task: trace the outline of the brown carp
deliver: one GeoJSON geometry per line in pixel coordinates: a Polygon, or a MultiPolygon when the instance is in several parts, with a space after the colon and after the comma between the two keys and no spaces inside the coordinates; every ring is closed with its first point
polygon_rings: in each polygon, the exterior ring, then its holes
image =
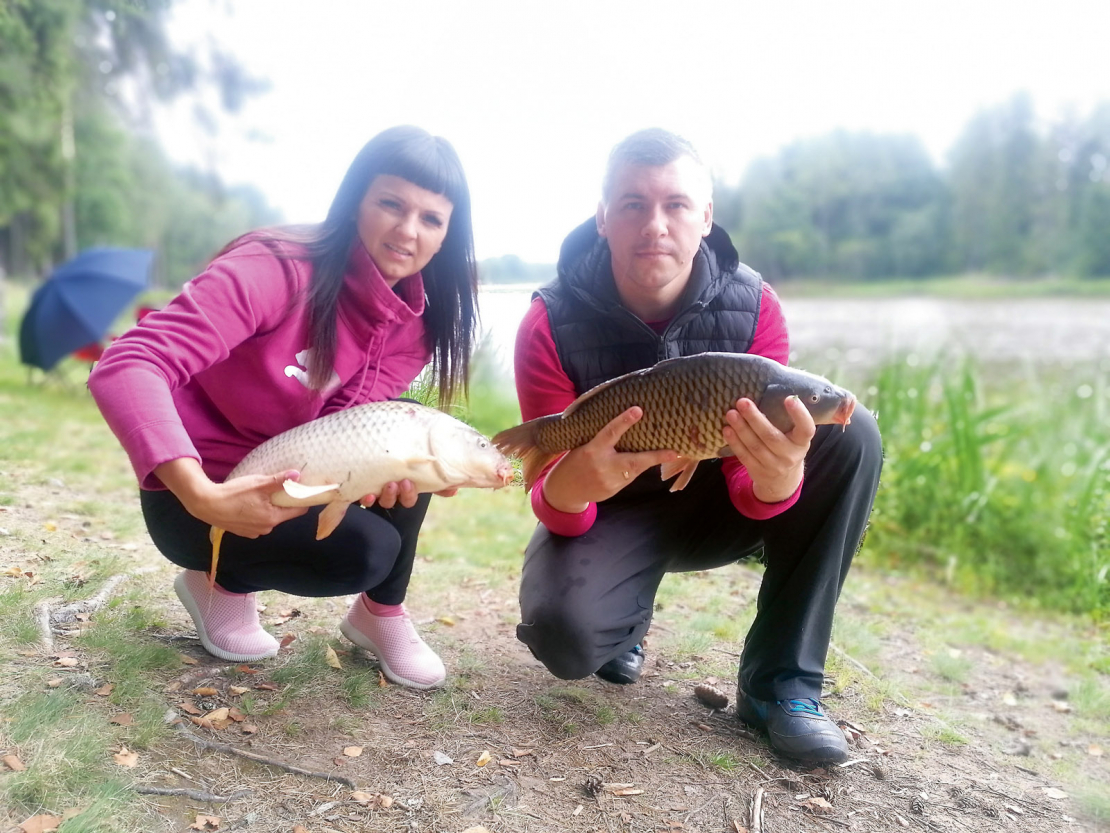
{"type": "Polygon", "coordinates": [[[623,434],[615,449],[622,452],[674,450],[680,458],[662,467],[663,480],[682,474],[670,491],[682,490],[689,481],[699,461],[732,454],[723,436],[726,412],[741,398],[749,398],[779,431],[789,432],[794,426],[783,404],[788,397],[797,395],[818,424],[836,423],[847,427],[856,404],[855,395],[823,378],[758,355],[709,352],[662,361],[650,368],[622,375],[599,385],[580,396],[561,413],[538,418],[496,434],[492,442],[504,452],[522,458],[525,487],[529,490],[547,465],[561,453],[588,443],[604,425],[632,406],[642,407],[643,417],[623,434]]]}
{"type": "MultiPolygon", "coordinates": [[[[251,474],[273,474],[292,469],[301,472],[298,481],[287,480],[270,498],[274,505],[291,507],[328,504],[318,518],[316,540],[329,536],[342,520],[350,505],[365,495],[378,495],[387,483],[410,479],[418,492],[436,492],[455,487],[500,488],[513,480],[513,466],[489,439],[471,427],[438,410],[408,401],[387,401],[360,405],[321,417],[277,435],[253,449],[229,474],[227,480],[251,474]]],[[[214,580],[223,530],[212,527],[213,554],[210,581],[214,580]]]]}

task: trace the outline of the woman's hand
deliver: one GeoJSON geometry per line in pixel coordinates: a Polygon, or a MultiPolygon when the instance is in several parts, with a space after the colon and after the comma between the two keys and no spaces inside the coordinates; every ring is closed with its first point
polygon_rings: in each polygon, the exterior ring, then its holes
{"type": "Polygon", "coordinates": [[[648,468],[676,460],[677,453],[669,450],[640,452],[619,452],[615,447],[625,432],[643,416],[642,408],[633,406],[609,422],[589,442],[570,451],[554,465],[543,482],[544,498],[551,507],[561,512],[576,513],[584,511],[590,503],[606,499],[618,493],[648,468]]]}
{"type": "Polygon", "coordinates": [[[368,494],[358,501],[363,508],[368,508],[376,503],[383,508],[390,509],[395,507],[398,502],[405,508],[411,508],[416,504],[419,494],[411,480],[406,479],[399,482],[391,482],[384,485],[379,495],[368,494]]]}
{"type": "Polygon", "coordinates": [[[271,501],[271,494],[282,490],[282,484],[287,479],[297,480],[299,472],[289,471],[276,475],[250,475],[216,484],[205,475],[198,462],[191,458],[180,458],[157,466],[153,472],[178,498],[189,513],[205,523],[245,538],[255,538],[268,533],[280,523],[304,514],[308,507],[277,507],[271,501]]]}
{"type": "Polygon", "coordinates": [[[792,496],[802,481],[805,457],[816,429],[812,416],[795,395],[785,399],[784,407],[795,424],[789,433],[779,431],[750,399],[738,399],[735,409],[727,411],[724,438],[733,452],[751,476],[755,498],[766,503],[778,503],[792,496]]]}

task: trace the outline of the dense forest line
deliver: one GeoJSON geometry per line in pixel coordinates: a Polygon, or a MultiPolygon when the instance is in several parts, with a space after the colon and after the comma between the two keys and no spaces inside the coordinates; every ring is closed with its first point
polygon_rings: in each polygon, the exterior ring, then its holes
{"type": "MultiPolygon", "coordinates": [[[[1085,278],[1110,276],[1110,103],[1102,103],[1086,116],[1071,113],[1050,124],[1038,120],[1031,97],[1020,93],[1009,101],[981,111],[970,120],[941,167],[934,163],[918,137],[840,132],[794,142],[774,156],[753,161],[738,184],[715,183],[715,220],[730,232],[744,260],[769,279],[810,278],[868,280],[978,273],[1014,279],[1062,275],[1085,278]]],[[[510,257],[496,259],[482,277],[489,282],[531,281],[554,273],[554,267],[529,264],[510,257]]]]}
{"type": "MultiPolygon", "coordinates": [[[[916,136],[837,132],[796,141],[772,157],[753,161],[739,183],[717,183],[715,217],[733,236],[744,260],[773,281],[798,277],[849,280],[916,278],[973,272],[1012,278],[1056,275],[1110,277],[1110,102],[1047,122],[1038,117],[1031,97],[1020,94],[973,116],[941,165],[935,163],[916,136]]],[[[198,120],[216,132],[220,114],[204,107],[199,91],[216,91],[222,110],[232,111],[266,87],[214,45],[203,56],[174,52],[164,29],[173,0],[1,0],[0,11],[0,274],[39,276],[80,249],[93,245],[145,246],[159,252],[157,283],[174,287],[190,277],[224,242],[242,231],[281,220],[256,188],[226,186],[215,176],[171,165],[153,137],[149,112],[161,103],[192,96],[198,120]]],[[[555,274],[552,264],[529,264],[510,254],[479,265],[484,283],[539,282],[555,274]]]]}

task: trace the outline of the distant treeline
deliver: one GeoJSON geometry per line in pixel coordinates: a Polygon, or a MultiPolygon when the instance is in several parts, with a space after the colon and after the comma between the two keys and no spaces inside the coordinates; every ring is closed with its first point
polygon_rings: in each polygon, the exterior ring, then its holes
{"type": "Polygon", "coordinates": [[[1110,104],[1101,104],[1086,118],[1072,114],[1048,125],[1038,120],[1029,96],[1019,95],[1006,103],[980,112],[971,120],[948,155],[947,164],[938,169],[916,137],[839,132],[791,144],[774,157],[753,162],[737,187],[717,186],[715,196],[716,220],[731,232],[744,260],[768,278],[823,277],[861,280],[977,272],[1009,277],[1060,275],[1110,277],[1110,104]]]}
{"type": "MultiPolygon", "coordinates": [[[[715,184],[715,220],[730,232],[744,261],[769,279],[810,278],[868,280],[976,273],[1012,278],[1047,276],[1110,277],[1110,104],[1099,105],[1086,117],[1070,115],[1048,125],[1037,119],[1030,97],[1020,94],[1008,102],[980,112],[969,123],[940,168],[915,136],[839,132],[793,143],[774,156],[752,163],[738,185],[715,184]]],[[[554,276],[554,266],[530,264],[508,257],[480,264],[482,279],[488,282],[537,281],[554,276]]]]}
{"type": "MultiPolygon", "coordinates": [[[[165,30],[172,0],[155,3],[120,2],[116,0],[35,0],[31,2],[0,2],[0,275],[43,275],[55,264],[87,246],[106,245],[152,248],[158,253],[155,280],[167,286],[181,285],[233,235],[280,219],[255,188],[226,188],[216,177],[172,166],[150,134],[149,113],[152,105],[215,90],[222,110],[235,111],[247,97],[264,89],[265,84],[249,76],[230,55],[211,45],[205,55],[185,54],[172,49],[165,30]]],[[[199,122],[216,132],[214,113],[197,96],[193,108],[199,122]]]]}

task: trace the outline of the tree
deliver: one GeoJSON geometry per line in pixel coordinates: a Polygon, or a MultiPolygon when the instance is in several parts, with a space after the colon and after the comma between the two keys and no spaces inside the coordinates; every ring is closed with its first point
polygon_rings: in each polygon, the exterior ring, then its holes
{"type": "Polygon", "coordinates": [[[745,174],[740,191],[742,221],[736,232],[743,258],[770,278],[802,275],[871,278],[895,275],[920,276],[944,269],[945,255],[943,241],[947,219],[947,204],[942,180],[916,137],[854,134],[841,131],[822,137],[793,143],[771,159],[757,160],[745,174]]]}

